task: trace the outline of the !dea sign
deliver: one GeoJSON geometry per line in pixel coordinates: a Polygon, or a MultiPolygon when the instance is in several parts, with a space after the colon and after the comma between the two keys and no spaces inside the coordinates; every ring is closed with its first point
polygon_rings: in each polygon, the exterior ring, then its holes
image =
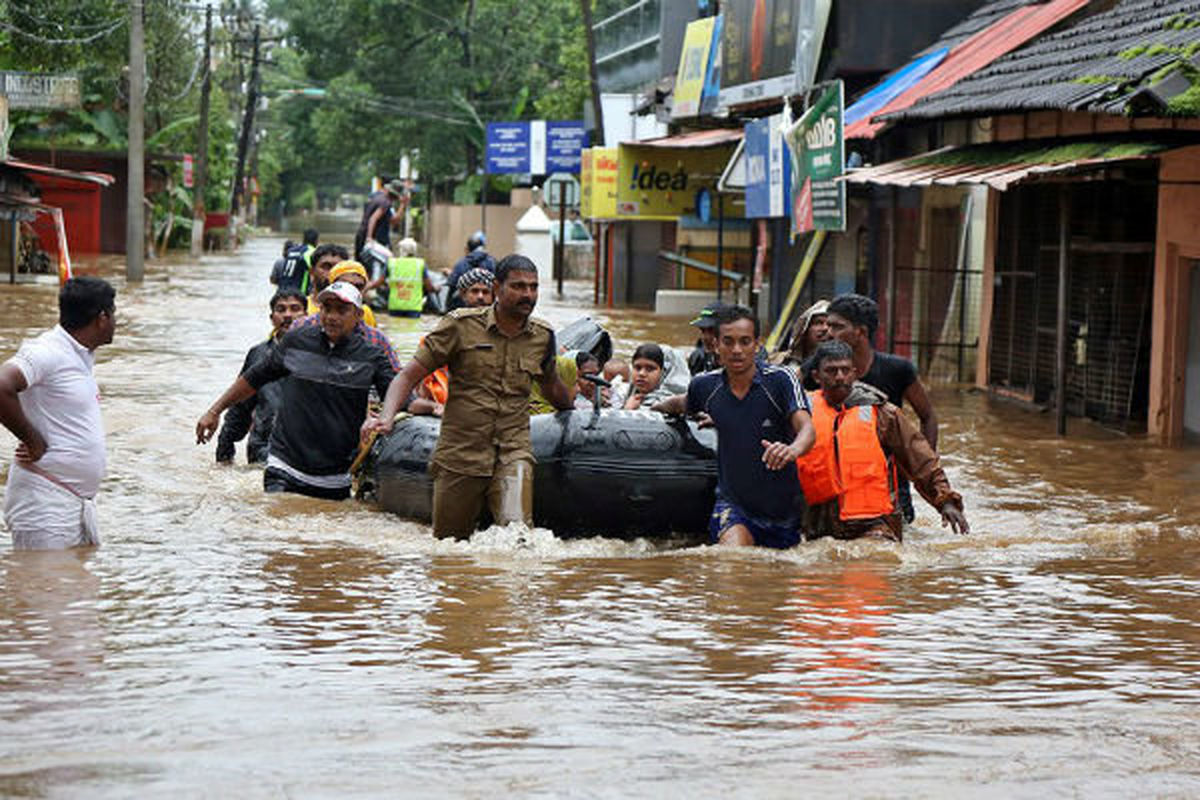
{"type": "Polygon", "coordinates": [[[732,215],[732,207],[727,198],[716,194],[716,183],[730,156],[733,146],[727,145],[703,148],[676,148],[657,146],[642,146],[632,143],[619,145],[617,192],[617,216],[622,217],[668,220],[690,215],[698,215],[697,201],[701,189],[709,189],[713,203],[726,202],[725,214],[732,215]]]}

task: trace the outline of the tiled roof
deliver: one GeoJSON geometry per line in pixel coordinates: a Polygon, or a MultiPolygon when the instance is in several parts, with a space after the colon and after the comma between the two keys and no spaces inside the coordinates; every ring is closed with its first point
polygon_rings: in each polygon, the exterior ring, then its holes
{"type": "Polygon", "coordinates": [[[922,52],[928,52],[945,47],[952,49],[961,44],[974,35],[1002,19],[1016,9],[1044,1],[1042,0],[996,0],[985,4],[960,22],[942,34],[938,41],[922,52]]]}
{"type": "Polygon", "coordinates": [[[891,120],[1039,110],[1085,110],[1124,114],[1130,96],[1153,79],[1157,80],[1200,50],[1200,0],[1123,0],[1111,9],[1085,18],[1063,31],[1043,36],[945,89],[893,114],[882,115],[891,120]]]}
{"type": "Polygon", "coordinates": [[[870,138],[886,125],[892,114],[912,106],[923,98],[934,94],[974,74],[1077,12],[1087,4],[1088,0],[1048,0],[1047,2],[1022,4],[995,18],[990,24],[972,34],[952,49],[947,57],[924,77],[886,105],[869,119],[863,119],[847,126],[846,138],[870,138]]]}

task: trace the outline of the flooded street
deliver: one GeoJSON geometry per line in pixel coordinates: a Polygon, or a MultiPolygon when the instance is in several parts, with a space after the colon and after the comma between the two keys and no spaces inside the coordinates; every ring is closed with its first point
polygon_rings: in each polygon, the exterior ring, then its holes
{"type": "MultiPolygon", "coordinates": [[[[1053,420],[958,391],[935,391],[948,476],[964,497],[973,535],[955,538],[918,498],[918,522],[903,546],[823,541],[785,552],[737,552],[595,538],[564,541],[538,530],[522,546],[513,531],[489,530],[464,543],[434,541],[428,529],[358,504],[263,495],[257,468],[215,466],[212,447],[194,444],[194,422],[235,376],[247,349],[268,333],[266,277],[281,240],[260,238],[236,255],[149,263],[146,283],[127,291],[115,262],[96,267],[118,285],[118,340],[98,353],[97,374],[108,435],[109,472],[99,498],[102,548],[90,553],[13,553],[6,533],[0,540],[0,797],[699,796],[784,797],[852,787],[854,796],[993,797],[1191,797],[1200,788],[1200,451],[1161,449],[1072,419],[1069,440],[1053,436],[1053,420]]],[[[0,359],[56,321],[55,287],[5,285],[0,359]]],[[[640,312],[596,312],[626,354],[643,339],[690,345],[687,322],[640,312]]],[[[560,301],[545,286],[538,313],[561,325],[591,306],[591,284],[572,284],[560,301]]],[[[405,359],[434,320],[380,319],[405,359]]],[[[5,473],[15,439],[0,430],[5,473]]]]}

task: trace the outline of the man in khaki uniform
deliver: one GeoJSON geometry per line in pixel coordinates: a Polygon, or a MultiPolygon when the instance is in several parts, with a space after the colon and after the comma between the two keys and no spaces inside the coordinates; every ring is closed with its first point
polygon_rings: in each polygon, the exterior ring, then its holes
{"type": "Polygon", "coordinates": [[[552,327],[530,316],[536,304],[538,290],[537,267],[524,256],[510,255],[496,265],[495,304],[485,308],[459,309],[447,315],[418,348],[413,358],[389,385],[380,417],[368,419],[363,426],[364,439],[370,432],[390,433],[396,413],[406,404],[414,388],[435,368],[449,366],[450,384],[440,434],[430,468],[434,481],[433,518],[434,534],[440,538],[467,538],[474,531],[485,500],[497,523],[532,522],[533,459],[529,431],[528,401],[533,380],[537,381],[547,399],[559,410],[573,407],[568,388],[560,381],[555,367],[556,343],[552,327]]]}

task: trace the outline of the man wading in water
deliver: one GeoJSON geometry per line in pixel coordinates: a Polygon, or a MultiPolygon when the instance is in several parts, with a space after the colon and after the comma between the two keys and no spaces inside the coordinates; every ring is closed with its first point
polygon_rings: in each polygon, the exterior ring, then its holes
{"type": "Polygon", "coordinates": [[[786,549],[799,543],[800,512],[803,501],[794,461],[811,449],[815,438],[807,399],[791,369],[755,363],[760,341],[758,320],[747,307],[733,306],[719,311],[717,353],[723,369],[693,376],[686,395],[673,396],[654,406],[652,410],[671,414],[708,415],[718,432],[718,495],[708,524],[711,542],[726,545],[757,545],[786,549]]]}
{"type": "Polygon", "coordinates": [[[413,358],[388,387],[381,416],[367,420],[361,429],[364,440],[373,432],[390,433],[396,415],[425,376],[443,365],[449,365],[450,382],[440,435],[429,467],[434,480],[433,525],[435,537],[468,538],[476,528],[485,500],[497,524],[532,521],[533,455],[530,441],[528,408],[531,385],[536,379],[546,399],[562,411],[573,407],[570,392],[557,376],[555,335],[549,324],[530,316],[537,302],[538,285],[536,264],[521,255],[509,255],[496,266],[495,304],[485,308],[455,310],[445,317],[418,348],[413,358]]]}
{"type": "Polygon", "coordinates": [[[6,486],[4,515],[15,549],[61,549],[99,544],[94,499],[106,469],[105,439],[99,404],[99,390],[93,376],[94,350],[112,342],[115,329],[115,290],[99,278],[84,277],[67,280],[59,294],[59,324],[35,339],[25,341],[15,356],[0,367],[0,422],[19,439],[6,486]]]}
{"type": "Polygon", "coordinates": [[[285,380],[270,439],[264,478],[265,492],[292,492],[325,499],[342,500],[350,496],[351,478],[348,472],[355,454],[359,429],[365,417],[370,387],[384,393],[395,373],[384,350],[364,338],[357,327],[363,317],[360,291],[348,283],[334,282],[317,295],[321,306],[320,326],[301,326],[286,332],[267,358],[249,367],[199,420],[196,426],[197,443],[206,443],[217,428],[222,411],[245,400],[272,381],[285,380]]]}

